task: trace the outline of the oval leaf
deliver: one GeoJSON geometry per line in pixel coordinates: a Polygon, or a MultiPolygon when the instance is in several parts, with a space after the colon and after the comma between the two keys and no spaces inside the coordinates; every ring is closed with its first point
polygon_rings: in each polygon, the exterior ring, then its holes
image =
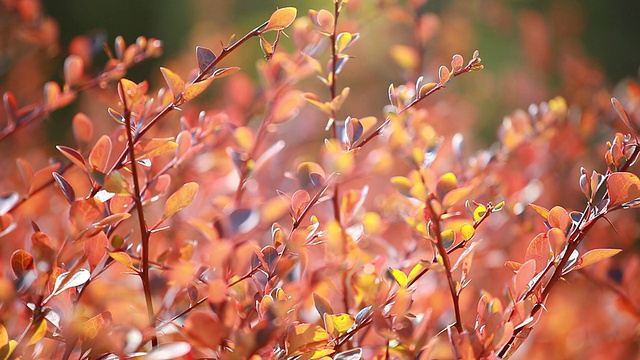
{"type": "Polygon", "coordinates": [[[273,31],[275,30],[280,31],[288,27],[295,20],[297,13],[297,9],[293,7],[286,7],[277,10],[272,14],[266,26],[263,30],[264,32],[269,31],[273,31]]]}
{"type": "Polygon", "coordinates": [[[87,282],[90,278],[90,273],[88,270],[81,268],[67,280],[69,272],[64,273],[58,276],[55,283],[52,295],[57,295],[66,290],[75,287],[80,286],[87,282]]]}
{"type": "Polygon", "coordinates": [[[607,187],[610,199],[609,208],[634,200],[640,197],[640,180],[635,174],[626,172],[617,172],[609,175],[607,178],[607,187]]]}
{"type": "Polygon", "coordinates": [[[617,254],[623,250],[619,249],[595,249],[589,251],[582,255],[578,262],[578,265],[574,269],[582,268],[600,261],[604,260],[617,254]]]}
{"type": "Polygon", "coordinates": [[[199,187],[198,183],[190,182],[185,184],[179,189],[170,196],[166,202],[163,214],[163,218],[166,219],[187,206],[192,202],[196,195],[199,187]]]}

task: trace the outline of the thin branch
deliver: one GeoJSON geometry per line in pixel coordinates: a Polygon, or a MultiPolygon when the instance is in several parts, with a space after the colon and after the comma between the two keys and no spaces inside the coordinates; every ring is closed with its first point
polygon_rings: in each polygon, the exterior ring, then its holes
{"type": "MultiPolygon", "coordinates": [[[[127,145],[133,181],[134,189],[133,199],[137,210],[139,226],[140,226],[142,255],[139,274],[142,281],[150,327],[155,330],[156,324],[155,314],[153,308],[150,282],[149,277],[149,243],[150,233],[148,229],[144,215],[144,211],[141,198],[142,194],[139,182],[137,164],[135,157],[134,144],[134,140],[132,132],[131,113],[125,94],[123,98],[125,125],[125,130],[127,137],[127,145]]],[[[158,340],[155,334],[151,337],[152,347],[158,346],[158,340]]],[[[120,80],[120,86],[123,87],[122,83],[120,80]]]]}

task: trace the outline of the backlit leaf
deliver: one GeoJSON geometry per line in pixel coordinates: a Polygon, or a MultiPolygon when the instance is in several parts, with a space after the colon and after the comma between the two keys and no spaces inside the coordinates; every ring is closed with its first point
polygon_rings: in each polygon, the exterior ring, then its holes
{"type": "Polygon", "coordinates": [[[298,324],[291,328],[287,336],[287,340],[289,344],[288,351],[288,355],[293,356],[310,352],[313,352],[326,346],[330,337],[326,330],[315,324],[298,324]]]}
{"type": "Polygon", "coordinates": [[[612,105],[614,109],[620,118],[631,131],[637,136],[639,136],[640,134],[637,127],[630,119],[626,111],[615,97],[612,97],[611,100],[612,105]]]}
{"type": "Polygon", "coordinates": [[[81,325],[82,339],[86,340],[89,339],[93,339],[100,335],[101,331],[106,328],[111,324],[112,320],[112,316],[109,311],[105,311],[91,318],[85,322],[81,325]]]}
{"type": "Polygon", "coordinates": [[[240,67],[229,67],[225,68],[221,68],[214,71],[213,77],[217,79],[232,75],[240,70],[240,67]]]}
{"type": "Polygon", "coordinates": [[[536,271],[542,270],[546,265],[550,258],[551,250],[548,237],[545,233],[539,233],[530,243],[526,251],[525,262],[532,259],[536,261],[536,271]]]}
{"type": "Polygon", "coordinates": [[[169,89],[173,95],[175,100],[184,90],[185,86],[184,80],[179,76],[172,71],[167,68],[161,67],[160,69],[164,78],[168,85],[169,89]]]}
{"type": "Polygon", "coordinates": [[[112,259],[128,268],[132,270],[137,271],[133,265],[132,259],[131,258],[126,252],[120,251],[116,251],[110,252],[108,251],[107,253],[112,259]]]}
{"type": "Polygon", "coordinates": [[[293,7],[286,7],[277,10],[272,14],[266,26],[263,30],[264,32],[277,30],[278,31],[282,30],[288,27],[295,20],[297,13],[297,9],[293,7]]]}
{"type": "Polygon", "coordinates": [[[31,337],[27,343],[27,345],[33,345],[39,342],[45,337],[47,330],[47,323],[48,322],[43,319],[42,320],[35,325],[34,324],[35,329],[31,337]]]}
{"type": "Polygon", "coordinates": [[[173,152],[179,145],[173,141],[173,138],[154,138],[147,140],[142,140],[136,145],[135,150],[135,157],[136,161],[150,159],[169,152],[173,152]]]}
{"type": "Polygon", "coordinates": [[[528,205],[532,208],[541,216],[546,220],[547,219],[549,214],[549,210],[545,208],[531,203],[531,204],[528,205]]]}
{"type": "Polygon", "coordinates": [[[444,86],[445,85],[447,85],[450,79],[450,74],[449,70],[446,66],[442,65],[439,69],[439,76],[440,84],[444,86]]]}
{"type": "Polygon", "coordinates": [[[343,313],[341,314],[333,314],[325,313],[323,317],[325,325],[325,328],[330,335],[339,336],[347,332],[352,326],[355,322],[354,318],[351,315],[343,313]]]}
{"type": "Polygon", "coordinates": [[[449,248],[454,243],[456,238],[456,234],[454,230],[452,229],[448,229],[441,232],[441,236],[442,242],[445,248],[449,248]]]}
{"type": "Polygon", "coordinates": [[[5,214],[15,207],[14,206],[18,203],[19,199],[19,194],[15,192],[11,192],[6,194],[0,195],[0,214],[5,214]]]}
{"type": "Polygon", "coordinates": [[[442,204],[444,209],[447,209],[459,202],[459,201],[464,200],[468,197],[471,192],[473,188],[470,185],[465,187],[458,188],[452,190],[445,195],[442,204]]]}
{"type": "Polygon", "coordinates": [[[15,251],[11,256],[10,261],[11,267],[14,274],[17,278],[21,278],[27,271],[34,269],[34,259],[32,255],[26,251],[21,249],[15,251]]]}
{"type": "Polygon", "coordinates": [[[65,146],[59,145],[55,147],[66,157],[74,164],[84,171],[86,169],[86,165],[83,156],[76,150],[65,146]]]}
{"type": "Polygon", "coordinates": [[[578,261],[578,263],[574,269],[579,269],[606,259],[615,255],[623,250],[617,249],[595,249],[587,252],[582,255],[578,261]]]}
{"type": "Polygon", "coordinates": [[[444,199],[445,195],[450,191],[458,187],[458,183],[455,174],[450,172],[442,175],[439,179],[436,186],[436,192],[439,199],[444,199]]]}
{"type": "Polygon", "coordinates": [[[190,182],[185,184],[168,198],[163,212],[163,217],[164,219],[168,218],[177,212],[186,207],[192,202],[196,195],[199,187],[198,183],[190,182]]]}
{"type": "Polygon", "coordinates": [[[389,270],[391,274],[394,279],[398,284],[401,287],[406,287],[407,283],[408,283],[408,279],[406,274],[400,270],[391,268],[389,268],[389,270]]]}
{"type": "Polygon", "coordinates": [[[474,236],[475,232],[475,231],[474,227],[468,224],[461,225],[460,232],[462,236],[465,241],[469,241],[474,236]]]}
{"type": "Polygon", "coordinates": [[[640,198],[640,180],[635,174],[626,172],[617,172],[609,175],[607,178],[607,187],[610,199],[609,208],[640,198]]]}
{"type": "Polygon", "coordinates": [[[89,117],[83,113],[77,113],[74,117],[72,121],[72,127],[75,140],[80,145],[88,143],[91,139],[93,135],[93,124],[89,117]]]}
{"type": "Polygon", "coordinates": [[[454,54],[451,61],[452,70],[454,73],[462,69],[464,61],[463,57],[461,55],[457,54],[454,54]]]}
{"type": "Polygon", "coordinates": [[[559,206],[555,206],[548,212],[547,219],[551,227],[559,228],[560,230],[565,231],[572,222],[570,217],[567,211],[563,208],[559,206]]]}
{"type": "Polygon", "coordinates": [[[187,85],[182,97],[183,101],[190,101],[203,92],[210,86],[212,82],[215,78],[215,75],[204,80],[194,83],[187,85]]]}
{"type": "Polygon", "coordinates": [[[410,197],[411,195],[410,191],[413,186],[410,179],[407,178],[402,176],[396,176],[391,178],[391,182],[393,186],[394,186],[399,193],[405,196],[410,197]]]}
{"type": "Polygon", "coordinates": [[[419,97],[421,98],[438,86],[438,85],[439,84],[431,82],[433,83],[427,83],[421,86],[419,90],[419,97]]]}
{"type": "Polygon", "coordinates": [[[103,135],[96,143],[92,149],[89,156],[89,163],[92,167],[94,169],[104,173],[108,162],[112,147],[111,139],[107,135],[103,135]]]}
{"type": "Polygon", "coordinates": [[[297,219],[302,213],[302,212],[307,206],[311,199],[310,194],[306,191],[301,189],[296,191],[292,196],[291,201],[291,208],[293,217],[297,219]]]}

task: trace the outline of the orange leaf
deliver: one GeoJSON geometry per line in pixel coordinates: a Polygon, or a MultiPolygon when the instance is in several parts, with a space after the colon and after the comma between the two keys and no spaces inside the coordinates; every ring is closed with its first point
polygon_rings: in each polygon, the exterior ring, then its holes
{"type": "Polygon", "coordinates": [[[548,212],[547,219],[551,227],[558,228],[563,231],[565,231],[571,223],[571,219],[567,211],[563,208],[559,206],[555,206],[548,212]]]}
{"type": "Polygon", "coordinates": [[[579,269],[606,259],[615,255],[622,251],[621,249],[595,249],[589,251],[582,255],[582,256],[579,260],[577,266],[573,269],[579,269]]]}
{"type": "Polygon", "coordinates": [[[184,91],[183,97],[182,97],[184,101],[189,101],[196,97],[209,87],[209,86],[216,77],[212,76],[201,81],[188,85],[184,91]]]}
{"type": "Polygon", "coordinates": [[[15,251],[11,256],[10,263],[11,263],[11,267],[16,277],[20,278],[25,272],[29,270],[34,269],[34,259],[31,254],[24,250],[20,249],[15,251]]]}
{"type": "MultiPolygon", "coordinates": [[[[86,170],[86,165],[83,157],[77,150],[64,146],[60,145],[55,147],[74,164],[77,166],[82,170],[86,170]]],[[[31,177],[33,177],[33,174],[31,174],[31,177]]]]}
{"type": "Polygon", "coordinates": [[[93,134],[93,124],[88,116],[83,113],[77,113],[74,117],[72,121],[72,126],[74,137],[78,145],[89,142],[93,134]]]}
{"type": "Polygon", "coordinates": [[[184,324],[184,329],[192,340],[208,348],[215,349],[217,348],[222,340],[225,333],[224,327],[217,315],[211,312],[195,311],[188,316],[184,324]]]}
{"type": "Polygon", "coordinates": [[[106,235],[102,230],[99,233],[85,240],[83,247],[84,251],[87,256],[87,261],[89,265],[91,271],[93,271],[97,265],[102,259],[106,253],[106,249],[108,245],[109,241],[106,235]]]}
{"type": "Polygon", "coordinates": [[[607,187],[610,199],[609,208],[634,200],[640,197],[640,180],[635,174],[626,172],[617,172],[609,175],[607,178],[607,187]]]}
{"type": "Polygon", "coordinates": [[[112,148],[112,144],[111,140],[108,135],[103,135],[96,143],[92,149],[89,156],[89,162],[93,169],[97,170],[101,172],[105,172],[106,166],[109,159],[110,153],[112,148]]]}
{"type": "Polygon", "coordinates": [[[272,14],[266,26],[263,30],[263,32],[272,31],[276,30],[280,31],[288,27],[295,20],[297,13],[297,9],[293,7],[286,7],[277,10],[272,14]]]}
{"type": "Polygon", "coordinates": [[[327,345],[329,338],[329,334],[321,326],[314,324],[300,324],[293,327],[289,332],[287,338],[289,344],[288,351],[288,355],[292,356],[309,352],[312,352],[325,347],[327,345]]]}
{"type": "Polygon", "coordinates": [[[177,143],[173,141],[173,138],[155,138],[153,139],[140,141],[136,146],[136,161],[148,159],[153,158],[168,152],[172,152],[175,148],[179,147],[177,143]]]}
{"type": "Polygon", "coordinates": [[[181,77],[176,74],[167,68],[161,67],[160,69],[168,85],[169,89],[172,93],[175,100],[184,90],[185,84],[181,77]]]}
{"type": "Polygon", "coordinates": [[[532,208],[541,216],[546,220],[547,219],[549,214],[549,210],[545,208],[531,203],[530,206],[532,208]]]}
{"type": "Polygon", "coordinates": [[[182,209],[188,206],[192,202],[196,195],[199,187],[198,183],[190,182],[185,184],[168,198],[163,212],[163,219],[166,219],[182,209]]]}
{"type": "Polygon", "coordinates": [[[99,334],[101,330],[110,325],[112,320],[112,316],[110,312],[106,311],[93,317],[82,324],[82,335],[83,339],[92,339],[96,338],[99,334]]]}
{"type": "Polygon", "coordinates": [[[545,233],[539,233],[530,243],[526,251],[525,262],[532,259],[536,261],[536,271],[542,270],[546,265],[550,258],[550,253],[551,249],[549,243],[549,239],[545,233]]]}

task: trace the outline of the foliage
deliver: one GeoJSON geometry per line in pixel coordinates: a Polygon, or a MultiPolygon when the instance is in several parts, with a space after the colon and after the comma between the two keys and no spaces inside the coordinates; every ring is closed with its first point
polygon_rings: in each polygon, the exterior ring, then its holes
{"type": "MultiPolygon", "coordinates": [[[[1,273],[0,282],[0,358],[119,359],[423,359],[438,358],[487,359],[510,358],[525,342],[537,346],[537,333],[559,337],[545,318],[567,318],[565,330],[578,331],[589,322],[614,329],[622,323],[602,319],[622,316],[637,324],[639,291],[634,282],[638,261],[627,240],[635,235],[634,208],[640,207],[640,182],[634,164],[640,155],[638,113],[639,85],[630,80],[618,99],[599,88],[592,105],[572,105],[560,96],[504,117],[495,145],[470,153],[465,136],[454,122],[459,110],[439,94],[482,75],[484,65],[477,49],[466,57],[456,53],[442,66],[424,56],[435,35],[433,14],[421,10],[425,1],[376,5],[387,14],[386,24],[402,24],[413,31],[414,44],[391,46],[391,56],[409,79],[387,88],[388,104],[365,103],[363,116],[348,107],[360,86],[342,86],[342,79],[359,57],[353,55],[359,42],[374,41],[359,33],[356,12],[366,6],[357,1],[334,0],[327,9],[278,8],[257,27],[218,46],[197,46],[192,71],[181,64],[160,67],[157,82],[134,82],[125,76],[129,68],[161,54],[162,41],[142,36],[129,46],[121,36],[104,48],[109,58],[103,70],[92,69],[87,44],[80,41],[64,61],[62,86],[54,81],[44,83],[42,101],[27,106],[11,91],[4,92],[4,122],[0,139],[5,155],[0,201],[1,273]],[[71,120],[72,144],[54,146],[55,154],[40,137],[42,121],[51,113],[80,100],[89,104],[71,120]],[[591,306],[589,318],[570,319],[571,307],[579,308],[586,286],[572,285],[575,279],[587,279],[611,296],[616,307],[591,306]],[[238,66],[222,66],[222,62],[253,42],[265,55],[258,63],[259,83],[249,80],[238,66]],[[580,159],[596,129],[595,120],[618,118],[611,141],[599,149],[602,163],[580,159]],[[197,102],[209,92],[226,100],[220,103],[197,102]],[[455,115],[445,118],[440,107],[455,115]]],[[[625,333],[617,341],[621,354],[634,352],[634,334],[625,333]]]]}

